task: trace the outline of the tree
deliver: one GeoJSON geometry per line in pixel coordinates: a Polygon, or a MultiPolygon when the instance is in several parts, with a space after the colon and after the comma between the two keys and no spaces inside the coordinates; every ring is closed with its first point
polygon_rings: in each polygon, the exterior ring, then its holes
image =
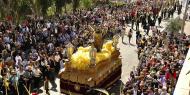
{"type": "Polygon", "coordinates": [[[92,0],[82,0],[82,3],[85,8],[90,8],[92,5],[92,0]]]}
{"type": "Polygon", "coordinates": [[[32,11],[30,7],[29,2],[28,0],[16,0],[16,2],[14,4],[13,9],[13,13],[15,21],[17,24],[19,22],[20,18],[33,13],[32,12],[32,11]]]}
{"type": "Polygon", "coordinates": [[[29,0],[29,5],[32,11],[32,14],[36,15],[34,16],[39,16],[41,12],[40,0],[29,0]]]}
{"type": "Polygon", "coordinates": [[[31,11],[28,0],[0,0],[0,4],[1,8],[0,7],[1,15],[2,17],[11,16],[15,19],[12,19],[17,23],[22,15],[23,16],[24,16],[28,14],[31,14],[31,11]]]}
{"type": "Polygon", "coordinates": [[[5,17],[5,16],[10,15],[11,10],[10,12],[11,7],[10,9],[11,1],[12,0],[0,0],[0,4],[1,8],[0,6],[1,14],[1,15],[5,17]]]}
{"type": "Polygon", "coordinates": [[[62,8],[62,7],[66,5],[66,0],[56,0],[55,2],[56,8],[56,12],[59,13],[61,12],[62,8]]]}
{"type": "Polygon", "coordinates": [[[6,17],[5,16],[5,11],[4,4],[3,0],[0,0],[0,7],[1,5],[0,10],[0,18],[6,17]]]}
{"type": "Polygon", "coordinates": [[[182,27],[182,21],[179,17],[175,19],[171,19],[168,24],[166,28],[169,32],[175,33],[179,32],[182,27]]]}
{"type": "Polygon", "coordinates": [[[65,11],[66,13],[67,11],[66,3],[67,4],[72,2],[72,0],[56,0],[55,3],[56,7],[56,11],[57,13],[61,13],[62,8],[64,5],[65,11]]]}
{"type": "Polygon", "coordinates": [[[47,16],[51,16],[55,15],[56,9],[56,7],[54,3],[53,5],[48,8],[47,11],[47,16]]]}
{"type": "Polygon", "coordinates": [[[53,4],[53,0],[40,0],[40,2],[38,3],[40,3],[42,15],[45,15],[46,17],[47,13],[47,9],[53,4]]]}
{"type": "MultiPolygon", "coordinates": [[[[176,36],[180,33],[179,32],[181,29],[183,25],[182,24],[182,19],[181,21],[180,17],[175,18],[177,19],[171,19],[168,24],[166,28],[166,30],[170,35],[172,38],[174,37],[178,37],[176,36]]],[[[163,37],[164,43],[166,45],[164,45],[166,49],[167,51],[168,49],[168,44],[169,46],[168,40],[169,40],[167,36],[166,38],[166,34],[168,33],[165,33],[164,39],[163,37]]]]}
{"type": "Polygon", "coordinates": [[[79,8],[80,2],[80,0],[72,0],[73,2],[73,14],[76,10],[78,6],[79,8]]]}

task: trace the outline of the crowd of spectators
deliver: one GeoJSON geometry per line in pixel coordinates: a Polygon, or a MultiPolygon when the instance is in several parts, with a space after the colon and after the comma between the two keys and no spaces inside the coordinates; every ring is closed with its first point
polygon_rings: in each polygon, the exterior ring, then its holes
{"type": "Polygon", "coordinates": [[[60,69],[64,67],[64,62],[67,57],[67,45],[71,43],[74,47],[75,51],[79,46],[88,46],[93,38],[93,32],[88,28],[91,26],[97,31],[101,31],[102,35],[105,39],[111,39],[114,35],[123,31],[124,23],[127,14],[126,10],[129,10],[128,7],[122,6],[116,6],[105,5],[101,6],[98,6],[93,9],[88,10],[80,9],[75,12],[76,13],[70,14],[65,13],[63,16],[58,16],[52,19],[46,19],[40,18],[36,19],[27,19],[18,25],[14,25],[11,21],[0,21],[0,54],[1,62],[0,69],[1,73],[0,90],[3,94],[7,94],[14,95],[14,93],[18,93],[21,95],[25,95],[30,92],[35,91],[39,92],[39,89],[44,80],[45,80],[50,82],[52,86],[51,90],[57,91],[57,84],[54,82],[60,69]]]}
{"type": "MultiPolygon", "coordinates": [[[[189,48],[189,42],[190,38],[187,35],[183,33],[175,33],[167,30],[161,31],[154,26],[150,29],[152,31],[152,35],[142,35],[139,30],[138,32],[137,30],[136,35],[137,41],[136,39],[137,47],[138,51],[137,51],[139,62],[138,66],[130,73],[130,77],[128,81],[125,85],[124,92],[125,95],[173,95],[174,89],[178,79],[180,71],[182,67],[187,53],[189,48]]],[[[173,16],[169,13],[165,13],[168,15],[164,15],[166,10],[170,9],[172,8],[165,8],[159,13],[161,13],[161,17],[166,19],[171,17],[173,16]]],[[[180,11],[182,6],[180,4],[180,8],[178,7],[173,9],[173,12],[178,11],[178,15],[180,15],[181,11],[180,11]]],[[[159,16],[158,18],[158,23],[159,21],[159,16]]]]}
{"type": "MultiPolygon", "coordinates": [[[[1,73],[0,90],[3,95],[7,93],[11,95],[16,95],[13,93],[19,93],[19,95],[27,95],[25,94],[34,90],[38,92],[42,82],[40,81],[50,82],[52,86],[51,90],[57,91],[57,84],[54,82],[60,69],[64,67],[64,59],[67,59],[67,50],[66,52],[67,45],[71,43],[74,46],[75,50],[80,46],[88,46],[93,38],[93,32],[89,30],[89,25],[93,27],[97,31],[101,31],[102,35],[105,39],[110,39],[116,34],[122,34],[126,26],[124,25],[132,23],[132,30],[135,25],[138,32],[139,28],[139,23],[141,23],[148,36],[149,34],[150,27],[154,27],[161,7],[161,5],[155,8],[152,2],[145,1],[143,6],[143,2],[132,3],[127,6],[114,6],[106,5],[98,6],[92,9],[86,10],[79,9],[71,15],[66,13],[62,16],[58,16],[52,19],[28,19],[22,23],[18,25],[14,25],[8,21],[4,21],[0,22],[0,56],[1,60],[0,69],[1,73]]],[[[149,72],[150,70],[160,74],[161,75],[167,74],[167,78],[163,83],[167,84],[172,87],[172,82],[168,81],[175,76],[175,80],[177,77],[177,72],[179,72],[181,64],[183,60],[185,52],[183,47],[177,47],[178,44],[182,45],[178,38],[175,38],[175,42],[172,37],[169,44],[170,47],[167,51],[163,49],[162,40],[162,33],[158,32],[151,38],[148,39],[144,38],[139,34],[137,37],[139,52],[140,65],[137,71],[131,73],[131,79],[129,83],[134,84],[134,86],[129,84],[126,91],[129,92],[133,89],[137,92],[141,91],[142,92],[146,90],[152,91],[152,88],[146,88],[147,84],[152,82],[151,78],[156,80],[161,76],[156,76],[149,72]],[[171,54],[168,60],[164,54],[171,54]],[[159,72],[158,67],[162,68],[164,72],[159,72]],[[145,78],[146,74],[150,74],[149,79],[145,78]],[[167,71],[175,66],[177,67],[171,71],[167,71]],[[160,41],[157,46],[156,42],[160,41]],[[156,56],[148,56],[152,54],[156,56]],[[155,49],[160,49],[156,51],[155,49]],[[172,73],[173,75],[169,75],[172,73]]],[[[175,8],[181,9],[176,3],[175,6],[167,9],[166,11],[172,14],[174,13],[171,10],[177,9],[175,8]]],[[[157,80],[153,86],[155,89],[157,85],[158,90],[162,87],[166,87],[155,84],[159,82],[157,80]]],[[[161,23],[162,16],[161,14],[159,22],[161,23]]]]}
{"type": "Polygon", "coordinates": [[[161,32],[157,30],[156,31],[152,31],[156,34],[148,38],[143,37],[139,39],[138,40],[138,54],[139,62],[138,67],[131,72],[129,80],[126,84],[124,89],[125,95],[173,95],[173,93],[181,68],[182,68],[185,57],[189,48],[189,43],[188,41],[190,40],[185,34],[181,34],[177,36],[171,35],[169,35],[168,44],[165,40],[164,37],[166,34],[166,32],[161,32]]]}

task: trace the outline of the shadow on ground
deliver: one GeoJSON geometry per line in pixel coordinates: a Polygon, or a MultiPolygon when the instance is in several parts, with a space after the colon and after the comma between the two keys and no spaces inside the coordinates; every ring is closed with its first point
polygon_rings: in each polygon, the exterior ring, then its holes
{"type": "Polygon", "coordinates": [[[123,88],[124,84],[121,80],[116,81],[109,89],[108,87],[108,90],[109,94],[110,92],[110,95],[122,95],[123,88]]]}

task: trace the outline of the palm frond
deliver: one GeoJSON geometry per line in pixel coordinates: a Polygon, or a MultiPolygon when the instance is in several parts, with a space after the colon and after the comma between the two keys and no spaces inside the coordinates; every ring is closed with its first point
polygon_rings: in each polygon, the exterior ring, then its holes
{"type": "Polygon", "coordinates": [[[181,30],[183,23],[182,25],[182,21],[179,17],[175,19],[171,19],[168,24],[166,28],[168,32],[179,32],[181,30]]]}

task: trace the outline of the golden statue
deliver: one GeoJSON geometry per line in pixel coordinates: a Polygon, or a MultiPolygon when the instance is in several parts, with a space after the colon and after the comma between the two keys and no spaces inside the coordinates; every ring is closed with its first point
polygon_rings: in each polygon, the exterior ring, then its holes
{"type": "Polygon", "coordinates": [[[103,39],[101,31],[98,29],[94,34],[94,43],[93,43],[95,47],[97,50],[97,52],[100,52],[102,48],[103,44],[103,39]]]}
{"type": "Polygon", "coordinates": [[[99,29],[94,30],[90,25],[89,27],[92,32],[93,32],[93,36],[94,42],[93,41],[94,46],[97,50],[97,52],[100,52],[102,48],[104,40],[103,39],[101,30],[99,29]]]}
{"type": "Polygon", "coordinates": [[[72,55],[74,51],[74,47],[70,42],[67,46],[67,56],[70,61],[72,55]]]}
{"type": "Polygon", "coordinates": [[[97,50],[94,46],[92,43],[92,45],[89,53],[90,59],[90,66],[95,66],[96,64],[96,56],[97,50]]]}

